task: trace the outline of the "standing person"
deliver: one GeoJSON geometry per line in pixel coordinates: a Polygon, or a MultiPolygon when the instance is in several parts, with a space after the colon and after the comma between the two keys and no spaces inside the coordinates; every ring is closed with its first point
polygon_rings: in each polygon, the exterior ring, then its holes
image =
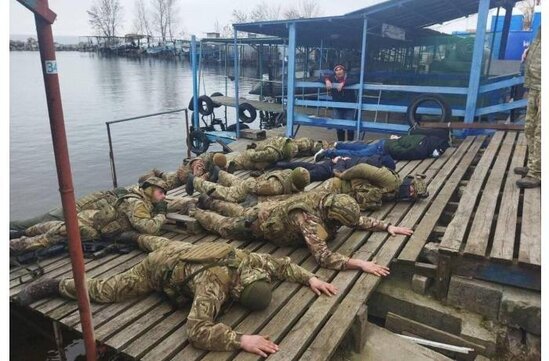
{"type": "MultiPolygon", "coordinates": [[[[358,83],[358,79],[349,75],[346,70],[345,66],[341,64],[337,64],[334,68],[334,74],[329,76],[325,76],[324,80],[327,91],[330,93],[334,102],[356,103],[357,97],[356,91],[345,87],[358,83]]],[[[344,119],[355,120],[355,109],[343,108],[333,108],[333,118],[338,119],[344,119]]],[[[337,129],[337,135],[338,141],[353,140],[354,138],[354,130],[347,130],[347,139],[345,139],[345,129],[337,129]]]]}
{"type": "Polygon", "coordinates": [[[528,149],[528,160],[527,167],[515,167],[514,172],[525,176],[516,182],[518,188],[535,188],[541,186],[541,26],[537,34],[528,51],[526,61],[525,87],[529,89],[527,110],[525,121],[525,133],[528,149]]]}

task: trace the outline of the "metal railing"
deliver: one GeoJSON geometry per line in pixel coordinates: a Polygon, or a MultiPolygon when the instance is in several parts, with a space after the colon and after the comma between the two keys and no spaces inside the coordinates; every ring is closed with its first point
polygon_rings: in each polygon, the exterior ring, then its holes
{"type": "MultiPolygon", "coordinates": [[[[115,160],[112,142],[111,129],[112,124],[120,123],[152,117],[161,115],[177,113],[181,112],[185,112],[185,128],[188,133],[189,128],[188,123],[188,108],[182,108],[182,109],[178,109],[167,111],[149,114],[133,117],[116,120],[105,122],[107,130],[108,139],[109,147],[109,154],[111,173],[112,180],[113,184],[113,188],[118,187],[118,182],[117,178],[115,160]]],[[[187,156],[190,157],[190,151],[188,147],[187,152],[187,156]]]]}

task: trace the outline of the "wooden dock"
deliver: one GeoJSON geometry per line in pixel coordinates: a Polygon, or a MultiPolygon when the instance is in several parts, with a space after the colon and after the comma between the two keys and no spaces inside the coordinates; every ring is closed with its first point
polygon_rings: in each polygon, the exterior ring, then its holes
{"type": "MultiPolygon", "coordinates": [[[[397,162],[397,170],[401,175],[425,173],[430,197],[415,203],[387,203],[379,210],[368,214],[401,226],[414,227],[415,235],[390,237],[387,233],[358,231],[343,227],[329,246],[340,253],[390,266],[402,265],[413,273],[427,273],[436,279],[441,293],[452,272],[486,279],[484,275],[505,268],[508,276],[529,289],[535,282],[535,274],[539,281],[540,247],[540,190],[519,191],[513,186],[517,176],[511,173],[514,166],[523,165],[525,160],[524,134],[515,132],[497,132],[491,139],[481,136],[469,136],[454,148],[450,148],[438,159],[397,162]],[[438,265],[426,265],[419,259],[422,247],[431,240],[438,240],[444,253],[438,265]]],[[[216,241],[226,242],[251,251],[269,253],[278,257],[285,256],[338,287],[339,295],[332,297],[317,297],[307,288],[287,282],[274,284],[273,301],[265,311],[250,313],[236,304],[218,319],[240,332],[267,335],[280,346],[280,351],[268,358],[272,360],[328,360],[354,323],[356,316],[382,279],[355,271],[335,271],[320,268],[306,248],[278,247],[268,243],[228,240],[206,234],[191,235],[173,228],[162,235],[175,240],[199,243],[216,241]]],[[[186,319],[189,309],[174,310],[157,294],[115,304],[91,304],[97,340],[132,358],[146,360],[260,360],[258,356],[241,352],[208,352],[196,349],[189,344],[186,334],[186,319]]],[[[39,301],[29,307],[29,311],[38,313],[73,330],[81,331],[76,301],[56,298],[39,301]]],[[[86,260],[86,270],[89,277],[105,277],[124,271],[144,258],[145,254],[137,250],[125,255],[110,254],[98,260],[86,260]]],[[[64,255],[40,262],[46,277],[71,277],[70,259],[64,255]]],[[[14,295],[22,289],[26,270],[10,269],[10,294],[14,295]]],[[[170,198],[187,194],[180,188],[169,192],[170,198]]],[[[242,170],[236,174],[245,177],[250,173],[242,170]]],[[[307,188],[312,190],[320,185],[316,182],[307,188]]]]}

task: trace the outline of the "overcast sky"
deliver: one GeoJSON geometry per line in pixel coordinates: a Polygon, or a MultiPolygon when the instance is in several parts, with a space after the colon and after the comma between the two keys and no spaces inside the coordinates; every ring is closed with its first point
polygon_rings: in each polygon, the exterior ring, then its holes
{"type": "MultiPolygon", "coordinates": [[[[180,20],[184,31],[188,34],[194,34],[201,38],[205,33],[213,31],[216,18],[222,26],[231,23],[232,10],[237,9],[245,11],[252,8],[262,0],[179,0],[180,20]]],[[[49,6],[58,16],[54,26],[54,35],[69,35],[74,36],[93,35],[88,23],[88,17],[86,12],[92,4],[92,0],[49,0],[49,6]]],[[[34,19],[30,12],[14,0],[10,0],[10,34],[35,34],[34,19]]],[[[317,0],[323,15],[328,16],[339,15],[377,3],[384,0],[317,0]]],[[[131,32],[135,12],[134,7],[135,0],[121,0],[124,11],[124,28],[119,35],[131,32]]],[[[297,0],[270,0],[269,4],[280,4],[283,9],[297,3],[297,0]]]]}

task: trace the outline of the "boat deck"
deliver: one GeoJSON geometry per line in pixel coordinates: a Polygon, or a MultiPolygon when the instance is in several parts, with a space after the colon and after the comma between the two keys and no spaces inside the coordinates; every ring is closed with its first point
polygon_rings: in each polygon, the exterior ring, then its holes
{"type": "MultiPolygon", "coordinates": [[[[466,255],[481,255],[477,262],[491,264],[502,258],[514,267],[509,272],[521,272],[526,269],[539,273],[539,229],[540,225],[539,190],[520,192],[512,187],[515,177],[508,169],[518,164],[523,165],[525,156],[524,134],[512,132],[499,132],[490,140],[483,136],[469,136],[454,148],[450,148],[438,159],[397,162],[398,174],[425,173],[430,197],[415,203],[386,203],[381,209],[370,214],[397,225],[413,227],[416,233],[411,237],[391,237],[385,232],[365,232],[342,227],[333,241],[329,243],[330,248],[343,254],[388,265],[408,262],[416,267],[422,246],[439,233],[448,209],[454,209],[453,221],[448,224],[441,243],[447,253],[455,249],[457,264],[466,255]],[[458,235],[466,226],[465,237],[458,235]],[[456,194],[462,195],[456,202],[456,194]]],[[[350,329],[356,316],[382,279],[355,271],[335,271],[320,268],[306,248],[278,247],[268,243],[228,240],[206,234],[193,235],[179,230],[166,232],[162,236],[179,241],[198,243],[217,241],[226,242],[251,251],[267,253],[280,257],[285,256],[338,287],[340,293],[333,297],[317,297],[307,288],[288,282],[274,284],[273,301],[265,311],[249,312],[235,304],[219,320],[240,332],[267,335],[280,346],[280,351],[268,358],[274,360],[328,360],[350,329]]],[[[241,352],[208,352],[196,349],[189,344],[186,334],[186,319],[189,309],[175,310],[158,293],[116,304],[92,304],[96,340],[132,358],[146,360],[257,360],[261,357],[241,352]]],[[[73,330],[81,331],[76,301],[57,298],[38,301],[29,307],[29,311],[36,312],[73,330]]],[[[136,250],[124,255],[111,254],[96,260],[85,260],[88,277],[107,277],[128,269],[146,257],[143,252],[136,250]]],[[[40,262],[48,277],[71,277],[70,259],[65,255],[40,262]]],[[[24,287],[25,270],[15,268],[10,270],[10,294],[14,295],[24,287]]],[[[433,265],[435,273],[452,272],[458,268],[433,265]]],[[[169,197],[185,195],[185,191],[181,187],[170,192],[169,197]]],[[[242,170],[238,175],[245,177],[250,173],[242,170]]],[[[320,185],[316,182],[307,188],[314,189],[320,185]]]]}

